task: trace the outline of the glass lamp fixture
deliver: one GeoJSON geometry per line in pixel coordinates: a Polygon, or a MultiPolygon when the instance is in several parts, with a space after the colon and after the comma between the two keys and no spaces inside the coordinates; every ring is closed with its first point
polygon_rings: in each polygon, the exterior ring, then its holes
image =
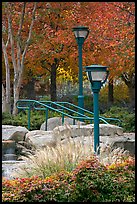
{"type": "Polygon", "coordinates": [[[89,31],[88,27],[80,26],[76,26],[78,27],[75,27],[72,29],[75,35],[76,39],[79,38],[84,38],[84,40],[88,37],[89,31]]]}
{"type": "Polygon", "coordinates": [[[108,77],[109,72],[108,72],[107,68],[108,68],[107,66],[97,65],[92,65],[88,66],[85,66],[87,74],[88,79],[92,85],[94,81],[99,82],[102,84],[105,83],[108,77]]]}

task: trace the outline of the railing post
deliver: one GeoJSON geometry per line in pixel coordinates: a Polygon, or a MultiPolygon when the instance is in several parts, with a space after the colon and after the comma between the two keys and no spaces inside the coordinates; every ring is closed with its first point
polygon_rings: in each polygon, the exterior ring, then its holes
{"type": "Polygon", "coordinates": [[[29,105],[28,114],[28,128],[30,131],[30,122],[31,110],[30,106],[29,105]]]}
{"type": "Polygon", "coordinates": [[[47,131],[47,127],[48,115],[48,108],[46,108],[46,114],[45,127],[45,131],[47,131]]]}
{"type": "Polygon", "coordinates": [[[64,125],[64,108],[61,109],[63,110],[62,113],[63,111],[62,116],[62,125],[64,125]]]}
{"type": "Polygon", "coordinates": [[[64,125],[64,114],[62,114],[62,125],[64,125]]]}

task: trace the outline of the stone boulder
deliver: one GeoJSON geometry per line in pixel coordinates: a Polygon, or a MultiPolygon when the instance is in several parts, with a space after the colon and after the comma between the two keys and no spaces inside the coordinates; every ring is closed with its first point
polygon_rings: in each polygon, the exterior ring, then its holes
{"type": "Polygon", "coordinates": [[[25,136],[28,131],[28,129],[24,127],[20,126],[4,125],[2,125],[2,140],[14,140],[15,142],[22,141],[24,140],[25,136]]]}
{"type": "MultiPolygon", "coordinates": [[[[54,129],[55,127],[63,125],[62,124],[62,118],[60,117],[52,117],[54,118],[49,118],[47,121],[47,131],[50,131],[54,129]]],[[[71,118],[65,117],[64,120],[64,124],[74,125],[73,124],[73,119],[71,118]]],[[[76,120],[75,123],[76,124],[84,125],[86,123],[82,122],[81,122],[77,120],[76,120]]],[[[45,122],[41,125],[40,130],[44,130],[45,132],[45,122]]]]}
{"type": "Polygon", "coordinates": [[[33,146],[37,149],[47,147],[45,146],[55,147],[56,145],[56,140],[54,136],[53,131],[45,131],[39,130],[35,130],[33,131],[29,131],[26,135],[25,141],[27,142],[33,146]]]}
{"type": "Polygon", "coordinates": [[[85,125],[80,126],[78,125],[65,125],[63,126],[59,126],[55,128],[54,129],[53,131],[55,136],[57,140],[58,141],[63,140],[69,138],[81,137],[84,136],[84,137],[89,136],[93,134],[93,129],[92,127],[88,127],[85,125]]]}
{"type": "MultiPolygon", "coordinates": [[[[100,136],[109,136],[114,137],[115,136],[119,136],[123,135],[123,128],[115,125],[109,124],[99,124],[99,130],[100,136]]],[[[90,124],[85,126],[89,127],[92,127],[94,130],[94,124],[90,124]]]]}
{"type": "MultiPolygon", "coordinates": [[[[65,139],[69,137],[73,138],[78,137],[82,137],[93,136],[94,134],[94,125],[92,124],[88,125],[81,125],[83,126],[77,125],[69,125],[59,126],[55,128],[54,129],[53,131],[56,138],[60,140],[61,140],[65,139]]],[[[123,135],[123,129],[120,127],[115,125],[105,124],[100,124],[99,126],[100,132],[100,136],[108,136],[112,137],[119,136],[123,135]]]]}
{"type": "Polygon", "coordinates": [[[124,141],[122,139],[121,141],[117,140],[113,141],[112,146],[113,149],[116,148],[120,147],[124,149],[124,150],[128,150],[129,152],[132,156],[135,155],[135,139],[131,139],[131,140],[128,139],[124,141]]]}
{"type": "Polygon", "coordinates": [[[16,160],[22,160],[22,156],[34,155],[35,154],[35,150],[36,150],[32,145],[24,141],[21,141],[17,143],[16,146],[16,154],[18,155],[18,159],[16,160]]]}

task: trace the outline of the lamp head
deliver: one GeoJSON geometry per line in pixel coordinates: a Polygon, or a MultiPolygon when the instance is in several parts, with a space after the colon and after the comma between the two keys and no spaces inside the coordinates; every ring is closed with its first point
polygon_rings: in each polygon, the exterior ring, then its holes
{"type": "Polygon", "coordinates": [[[101,85],[105,83],[108,77],[109,72],[108,72],[107,68],[109,67],[107,66],[98,65],[94,64],[95,65],[85,66],[88,78],[92,85],[94,81],[95,82],[100,82],[101,84],[101,85]]]}
{"type": "Polygon", "coordinates": [[[75,27],[71,30],[74,32],[76,40],[78,38],[84,38],[84,40],[88,37],[89,31],[88,27],[80,26],[76,26],[78,27],[75,27]]]}

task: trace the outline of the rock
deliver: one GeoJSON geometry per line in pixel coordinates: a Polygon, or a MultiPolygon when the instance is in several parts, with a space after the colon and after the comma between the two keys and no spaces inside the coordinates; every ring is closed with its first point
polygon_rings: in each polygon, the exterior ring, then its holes
{"type": "Polygon", "coordinates": [[[131,139],[135,140],[135,133],[133,132],[129,133],[124,133],[123,135],[129,139],[131,139]]]}
{"type": "Polygon", "coordinates": [[[112,145],[113,150],[115,148],[116,148],[120,147],[124,149],[125,150],[129,151],[130,155],[133,155],[131,156],[135,155],[135,140],[128,140],[126,141],[114,141],[112,145]]]}
{"type": "Polygon", "coordinates": [[[36,149],[41,148],[43,148],[47,146],[54,147],[56,146],[56,140],[54,136],[53,131],[47,131],[37,130],[33,130],[35,131],[30,131],[26,134],[26,138],[25,141],[33,145],[36,149]]]}
{"type": "MultiPolygon", "coordinates": [[[[119,135],[119,136],[123,135],[123,128],[115,125],[107,124],[99,124],[99,130],[100,136],[113,136],[111,137],[115,136],[119,135]]],[[[94,128],[94,125],[92,124],[90,124],[85,126],[90,127],[94,128]]]]}
{"type": "MultiPolygon", "coordinates": [[[[128,137],[130,136],[117,136],[113,137],[107,136],[100,136],[100,147],[104,149],[109,147],[111,150],[112,152],[112,150],[117,148],[121,148],[128,151],[131,156],[134,156],[135,154],[135,139],[129,139],[128,137]]],[[[94,147],[94,137],[92,134],[91,136],[83,137],[67,138],[63,139],[61,142],[61,144],[66,145],[69,141],[70,145],[72,143],[78,144],[80,142],[83,146],[84,147],[93,147],[91,148],[93,151],[94,147]]],[[[133,136],[131,137],[133,138],[133,136]]]]}
{"type": "Polygon", "coordinates": [[[93,127],[84,125],[81,126],[77,125],[63,125],[65,126],[61,126],[54,128],[54,130],[53,131],[55,136],[57,140],[57,141],[69,138],[72,137],[70,138],[80,137],[85,136],[83,137],[89,136],[93,134],[93,127]]]}
{"type": "MultiPolygon", "coordinates": [[[[63,125],[62,124],[62,118],[60,117],[52,117],[54,118],[49,118],[47,122],[47,131],[50,131],[54,129],[55,127],[63,125]]],[[[74,125],[73,124],[73,119],[71,118],[65,117],[64,120],[64,124],[74,125]]],[[[82,122],[81,122],[77,120],[76,119],[75,124],[85,125],[84,124],[86,123],[82,122]]],[[[41,125],[40,130],[45,130],[45,122],[41,125]]]]}
{"type": "MultiPolygon", "coordinates": [[[[123,129],[120,127],[114,125],[106,124],[101,124],[99,125],[100,131],[100,138],[99,136],[100,143],[100,147],[109,146],[113,149],[119,147],[123,148],[125,150],[129,151],[130,154],[133,155],[135,154],[135,133],[130,133],[132,134],[127,133],[123,133],[123,129]]],[[[69,139],[73,138],[73,141],[76,142],[80,141],[81,142],[85,145],[90,145],[94,146],[94,125],[92,124],[88,125],[76,126],[78,125],[62,126],[56,127],[53,131],[55,135],[58,142],[61,141],[62,144],[66,144],[69,140],[69,143],[71,140],[69,139]]]]}
{"type": "Polygon", "coordinates": [[[26,149],[35,150],[34,146],[25,141],[19,141],[16,145],[17,147],[17,144],[22,146],[26,148],[26,149]]]}
{"type": "Polygon", "coordinates": [[[25,135],[28,131],[27,128],[20,126],[3,125],[2,125],[2,140],[14,140],[16,142],[24,140],[25,135]]]}
{"type": "MultiPolygon", "coordinates": [[[[85,136],[83,137],[94,135],[94,125],[92,124],[88,125],[81,125],[83,126],[77,125],[66,125],[57,127],[53,130],[56,137],[58,139],[60,138],[61,140],[66,138],[68,137],[72,137],[72,138],[76,137],[80,137],[85,136]]],[[[120,135],[119,136],[123,135],[123,129],[120,127],[114,125],[106,124],[100,124],[99,127],[100,132],[100,136],[108,136],[112,137],[116,136],[120,135]]]]}
{"type": "Polygon", "coordinates": [[[121,148],[128,151],[132,156],[135,155],[135,133],[124,133],[123,136],[107,137],[100,137],[100,144],[102,145],[106,145],[106,146],[108,145],[113,149],[120,147],[121,148]]]}
{"type": "Polygon", "coordinates": [[[123,136],[116,136],[118,135],[111,137],[113,136],[107,136],[103,137],[105,136],[100,136],[100,142],[106,144],[106,145],[110,145],[114,142],[116,141],[123,142],[127,141],[129,139],[123,136]]]}
{"type": "Polygon", "coordinates": [[[16,154],[18,154],[19,155],[18,160],[22,159],[21,158],[21,156],[35,155],[33,154],[35,154],[35,150],[32,150],[25,147],[24,145],[17,143],[16,146],[16,154]]]}

